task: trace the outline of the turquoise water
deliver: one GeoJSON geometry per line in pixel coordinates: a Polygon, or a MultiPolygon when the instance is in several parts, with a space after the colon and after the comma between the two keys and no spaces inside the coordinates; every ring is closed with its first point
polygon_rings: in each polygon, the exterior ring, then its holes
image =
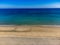
{"type": "Polygon", "coordinates": [[[60,25],[60,9],[0,9],[0,25],[60,25]]]}

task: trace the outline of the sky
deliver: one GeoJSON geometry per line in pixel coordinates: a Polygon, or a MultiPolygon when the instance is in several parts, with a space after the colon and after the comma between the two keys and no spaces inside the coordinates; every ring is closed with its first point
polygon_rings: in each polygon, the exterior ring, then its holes
{"type": "Polygon", "coordinates": [[[60,8],[60,0],[0,0],[0,8],[60,8]]]}

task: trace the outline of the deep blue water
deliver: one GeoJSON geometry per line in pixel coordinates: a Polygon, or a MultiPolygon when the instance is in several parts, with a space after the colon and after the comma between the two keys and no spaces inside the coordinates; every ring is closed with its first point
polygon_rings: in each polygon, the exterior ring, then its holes
{"type": "Polygon", "coordinates": [[[60,9],[58,8],[41,8],[39,9],[0,9],[0,25],[4,24],[11,25],[9,24],[14,24],[17,25],[15,24],[22,25],[60,25],[60,9]]]}

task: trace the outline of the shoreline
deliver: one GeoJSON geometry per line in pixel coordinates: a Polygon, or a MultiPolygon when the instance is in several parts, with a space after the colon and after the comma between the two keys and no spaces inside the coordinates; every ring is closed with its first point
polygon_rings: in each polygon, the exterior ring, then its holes
{"type": "MultiPolygon", "coordinates": [[[[52,28],[50,24],[50,27],[46,26],[48,25],[41,25],[43,26],[39,25],[19,25],[21,26],[17,25],[19,26],[13,25],[14,26],[10,25],[5,25],[1,26],[0,24],[0,37],[28,37],[32,38],[43,37],[60,37],[60,27],[53,27],[57,25],[54,25],[52,28]]],[[[59,24],[58,26],[60,26],[59,24]]]]}
{"type": "Polygon", "coordinates": [[[0,32],[31,32],[31,31],[35,32],[33,31],[37,32],[35,31],[40,32],[38,31],[43,32],[46,31],[44,32],[48,32],[51,31],[49,32],[55,31],[53,32],[58,31],[60,30],[60,25],[0,25],[0,32]]]}
{"type": "Polygon", "coordinates": [[[0,27],[3,26],[3,27],[8,26],[8,27],[11,26],[9,27],[14,26],[38,26],[49,27],[60,27],[60,25],[0,25],[0,27]]]}
{"type": "MultiPolygon", "coordinates": [[[[60,25],[26,25],[29,26],[60,26],[60,25]]],[[[15,25],[0,25],[1,26],[17,26],[15,25]]],[[[20,26],[25,26],[23,25],[17,25],[20,26]]]]}

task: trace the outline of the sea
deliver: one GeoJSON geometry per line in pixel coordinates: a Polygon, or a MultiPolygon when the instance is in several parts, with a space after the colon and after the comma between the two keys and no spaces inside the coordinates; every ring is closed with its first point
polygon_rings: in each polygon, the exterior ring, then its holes
{"type": "Polygon", "coordinates": [[[10,8],[12,9],[8,8],[6,9],[0,9],[0,25],[60,25],[60,8],[22,8],[18,9],[16,8],[17,9],[13,8],[15,9],[10,8]]]}

